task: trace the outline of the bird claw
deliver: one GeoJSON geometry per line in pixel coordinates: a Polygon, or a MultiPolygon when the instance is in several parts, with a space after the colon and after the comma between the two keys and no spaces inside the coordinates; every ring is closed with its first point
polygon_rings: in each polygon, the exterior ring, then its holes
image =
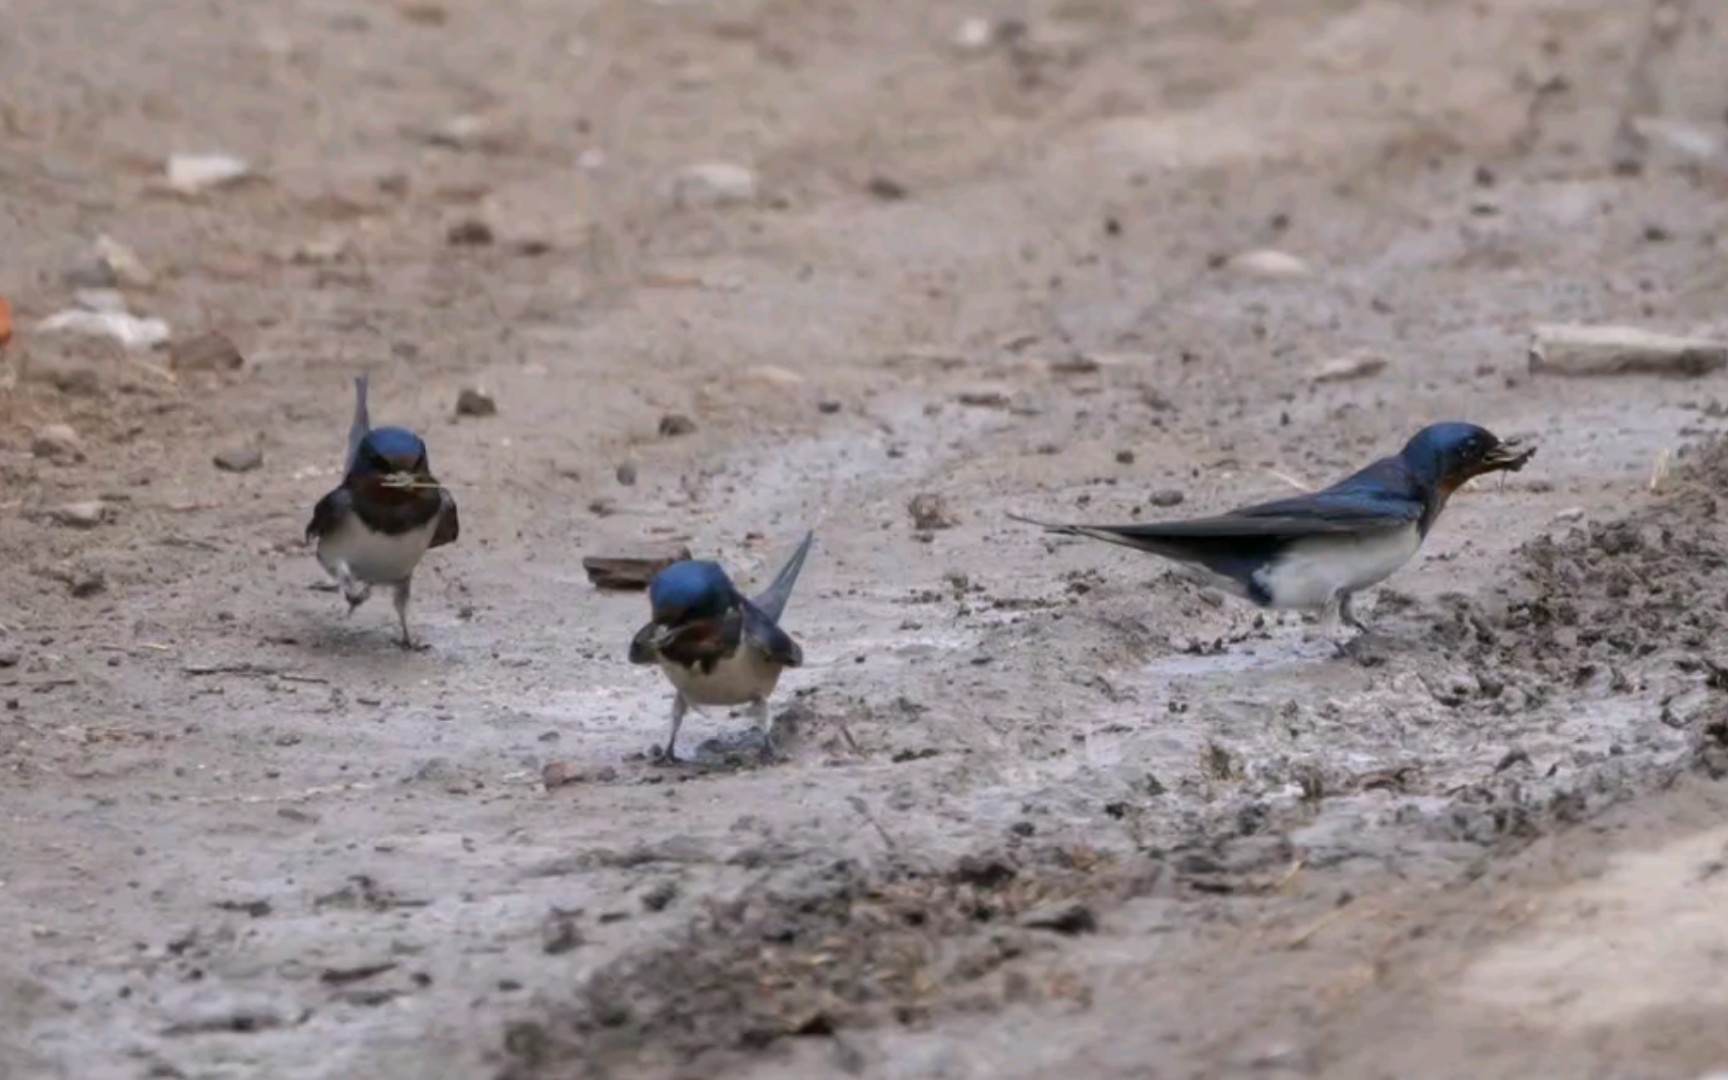
{"type": "Polygon", "coordinates": [[[1334,642],[1338,658],[1351,661],[1365,667],[1376,667],[1385,664],[1388,656],[1382,646],[1384,640],[1378,635],[1365,631],[1352,638],[1334,642]]]}
{"type": "Polygon", "coordinates": [[[761,764],[767,765],[783,763],[791,759],[770,740],[765,740],[759,750],[759,759],[761,764]]]}

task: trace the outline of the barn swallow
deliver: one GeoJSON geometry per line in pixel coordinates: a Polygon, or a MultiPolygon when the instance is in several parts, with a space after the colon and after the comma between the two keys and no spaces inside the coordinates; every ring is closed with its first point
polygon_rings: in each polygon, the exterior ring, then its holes
{"type": "Polygon", "coordinates": [[[1318,492],[1246,507],[1219,516],[1195,520],[1112,526],[1053,524],[1011,515],[1056,533],[1088,537],[1136,548],[1188,565],[1205,581],[1261,607],[1274,609],[1327,610],[1335,603],[1342,622],[1360,632],[1368,630],[1350,608],[1354,594],[1384,580],[1414,556],[1452,494],[1469,479],[1496,471],[1519,471],[1536,452],[1472,424],[1452,422],[1428,426],[1411,438],[1403,449],[1318,492]]]}
{"type": "Polygon", "coordinates": [[[349,615],[369,597],[372,585],[391,585],[404,648],[414,648],[407,621],[412,575],[427,550],[455,542],[460,534],[457,507],[452,495],[436,481],[429,469],[427,447],[416,434],[398,427],[371,428],[367,404],[368,378],[363,374],[355,379],[356,400],[343,481],[316,504],[305,534],[308,542],[316,540],[318,561],[336,581],[349,606],[349,615]]]}
{"type": "Polygon", "coordinates": [[[784,670],[802,665],[802,649],[778,624],[814,539],[810,532],[766,589],[753,599],[742,596],[719,564],[706,561],[680,561],[660,571],[650,583],[651,621],[634,636],[628,654],[632,664],[658,664],[675,689],[668,734],[660,759],[667,764],[676,761],[675,742],[688,707],[750,705],[769,754],[773,749],[767,701],[784,670]]]}

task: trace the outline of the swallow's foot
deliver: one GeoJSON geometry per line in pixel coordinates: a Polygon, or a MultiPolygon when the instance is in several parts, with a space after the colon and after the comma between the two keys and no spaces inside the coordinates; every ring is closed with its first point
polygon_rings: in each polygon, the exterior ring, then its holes
{"type": "Polygon", "coordinates": [[[1363,634],[1371,633],[1370,628],[1354,613],[1352,605],[1353,593],[1343,593],[1340,598],[1338,604],[1338,616],[1344,625],[1363,634]]]}
{"type": "Polygon", "coordinates": [[[765,765],[782,763],[789,760],[788,755],[782,751],[770,736],[765,735],[758,750],[760,762],[765,765]]]}
{"type": "Polygon", "coordinates": [[[770,713],[768,703],[765,700],[754,702],[750,710],[760,736],[759,759],[764,764],[778,763],[788,760],[777,744],[775,737],[775,725],[770,713]]]}
{"type": "Polygon", "coordinates": [[[1338,658],[1351,661],[1365,667],[1376,667],[1384,665],[1388,659],[1386,640],[1382,636],[1369,632],[1364,632],[1347,640],[1335,642],[1338,658]]]}
{"type": "Polygon", "coordinates": [[[655,746],[651,751],[649,757],[651,764],[658,766],[680,766],[688,763],[677,757],[674,747],[669,746],[655,746]]]}
{"type": "Polygon", "coordinates": [[[402,636],[397,639],[398,646],[406,652],[424,652],[429,651],[431,647],[429,643],[417,640],[409,636],[402,636]]]}

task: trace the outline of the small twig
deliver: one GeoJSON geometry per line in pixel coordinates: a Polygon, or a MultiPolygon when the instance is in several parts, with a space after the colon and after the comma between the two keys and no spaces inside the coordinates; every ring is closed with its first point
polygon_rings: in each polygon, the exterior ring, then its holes
{"type": "Polygon", "coordinates": [[[1659,492],[1670,474],[1670,453],[1665,449],[1659,452],[1654,463],[1648,489],[1652,492],[1659,492]]]}
{"type": "Polygon", "coordinates": [[[412,474],[404,473],[391,473],[382,478],[381,483],[384,487],[400,490],[442,490],[443,485],[435,481],[424,480],[412,474]]]}
{"type": "Polygon", "coordinates": [[[122,359],[127,363],[163,380],[170,385],[178,386],[178,380],[173,372],[144,360],[128,355],[123,355],[122,359]]]}
{"type": "Polygon", "coordinates": [[[1314,936],[1354,911],[1360,904],[1354,904],[1338,907],[1317,919],[1291,937],[1283,946],[1289,950],[1304,948],[1314,936]]]}
{"type": "Polygon", "coordinates": [[[867,805],[861,797],[854,795],[848,797],[849,803],[880,835],[891,852],[898,853],[898,844],[871,812],[867,805]]]}
{"type": "Polygon", "coordinates": [[[187,665],[182,668],[183,674],[194,676],[225,674],[259,677],[272,677],[290,681],[312,683],[327,683],[327,679],[319,676],[303,675],[249,662],[221,664],[199,664],[187,665]]]}
{"type": "Polygon", "coordinates": [[[834,723],[848,747],[852,752],[861,756],[864,754],[849,728],[843,720],[836,720],[834,723]]]}
{"type": "Polygon", "coordinates": [[[1314,490],[1314,486],[1289,473],[1276,469],[1266,469],[1268,475],[1300,491],[1309,492],[1314,490]]]}

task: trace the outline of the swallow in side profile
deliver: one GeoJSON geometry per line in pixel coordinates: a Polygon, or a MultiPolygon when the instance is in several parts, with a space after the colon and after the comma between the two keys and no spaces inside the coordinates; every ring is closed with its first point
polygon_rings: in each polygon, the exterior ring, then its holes
{"type": "Polygon", "coordinates": [[[753,599],[742,596],[719,564],[706,561],[681,561],[661,570],[650,583],[651,621],[634,636],[628,655],[632,664],[658,664],[675,689],[668,733],[660,760],[676,762],[675,745],[684,716],[690,707],[749,705],[765,740],[766,753],[774,752],[767,701],[784,670],[802,665],[802,649],[778,624],[814,539],[810,532],[766,589],[753,599]]]}
{"type": "Polygon", "coordinates": [[[1202,580],[1267,609],[1327,610],[1335,603],[1343,623],[1361,632],[1368,630],[1350,608],[1353,595],[1387,578],[1415,555],[1451,495],[1471,478],[1494,472],[1520,470],[1536,452],[1472,424],[1450,422],[1430,425],[1413,436],[1399,453],[1379,460],[1326,489],[1309,494],[1245,507],[1219,516],[1195,520],[1113,526],[1054,524],[1014,516],[1053,532],[1088,537],[1147,551],[1190,566],[1202,580]]]}
{"type": "Polygon", "coordinates": [[[306,531],[307,542],[316,541],[317,559],[338,585],[349,606],[349,615],[369,597],[373,585],[391,585],[404,648],[414,648],[407,621],[412,575],[427,550],[455,542],[460,532],[456,502],[429,471],[427,448],[418,435],[398,427],[371,428],[367,404],[368,380],[363,374],[355,379],[356,400],[343,481],[317,503],[306,531]]]}

